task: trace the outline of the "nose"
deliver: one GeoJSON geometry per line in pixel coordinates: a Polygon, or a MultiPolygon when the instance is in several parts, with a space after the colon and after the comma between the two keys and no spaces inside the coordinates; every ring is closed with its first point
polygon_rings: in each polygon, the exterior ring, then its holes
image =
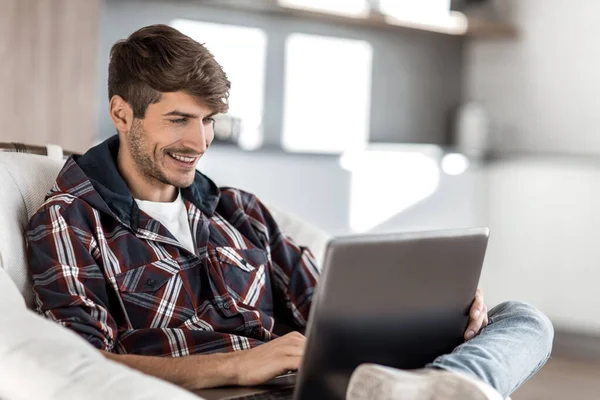
{"type": "Polygon", "coordinates": [[[200,153],[204,153],[210,144],[211,140],[210,138],[212,126],[208,126],[200,121],[199,123],[195,124],[191,124],[190,129],[186,133],[184,141],[184,145],[189,148],[194,150],[200,153]]]}
{"type": "Polygon", "coordinates": [[[204,123],[200,122],[199,127],[199,133],[198,137],[199,145],[199,149],[202,153],[205,152],[208,147],[209,144],[208,139],[208,131],[207,133],[208,128],[204,123]]]}

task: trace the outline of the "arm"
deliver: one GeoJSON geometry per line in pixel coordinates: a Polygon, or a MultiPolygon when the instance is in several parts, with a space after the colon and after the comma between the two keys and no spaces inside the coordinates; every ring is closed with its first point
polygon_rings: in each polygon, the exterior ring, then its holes
{"type": "Polygon", "coordinates": [[[93,234],[93,223],[87,220],[86,209],[71,208],[67,212],[58,205],[54,205],[36,214],[31,220],[28,233],[28,256],[38,312],[76,332],[101,351],[106,358],[188,389],[196,389],[226,385],[253,385],[262,383],[289,370],[297,369],[303,352],[304,338],[298,334],[291,334],[254,349],[227,354],[201,355],[173,358],[132,355],[120,355],[112,353],[117,341],[117,325],[109,311],[109,295],[104,275],[93,256],[98,250],[93,234]]]}
{"type": "Polygon", "coordinates": [[[96,348],[109,351],[113,349],[117,333],[117,325],[108,308],[109,301],[108,286],[103,273],[92,255],[97,249],[97,244],[86,222],[85,210],[79,209],[74,205],[69,211],[69,218],[65,217],[65,211],[61,205],[51,205],[37,212],[30,221],[27,236],[27,253],[30,275],[32,282],[37,312],[77,333],[96,348]]]}
{"type": "Polygon", "coordinates": [[[206,355],[194,355],[177,358],[167,358],[150,356],[130,355],[119,355],[102,351],[105,357],[146,374],[154,376],[190,390],[195,390],[223,386],[252,386],[261,384],[275,377],[292,370],[297,370],[304,352],[305,338],[298,333],[294,332],[253,349],[230,353],[225,353],[206,355]]]}
{"type": "Polygon", "coordinates": [[[108,352],[102,351],[103,355],[108,359],[125,365],[148,375],[154,376],[189,390],[196,390],[206,388],[233,385],[237,384],[237,377],[235,372],[234,353],[206,355],[195,355],[177,358],[167,358],[151,356],[129,355],[120,355],[108,352]]]}
{"type": "Polygon", "coordinates": [[[240,205],[248,216],[248,222],[256,233],[257,237],[255,241],[262,242],[270,248],[271,274],[275,297],[276,315],[278,320],[298,330],[304,330],[306,326],[314,292],[319,276],[319,272],[315,258],[309,249],[298,245],[290,238],[283,234],[268,209],[253,195],[242,192],[241,198],[244,203],[240,205]]]}

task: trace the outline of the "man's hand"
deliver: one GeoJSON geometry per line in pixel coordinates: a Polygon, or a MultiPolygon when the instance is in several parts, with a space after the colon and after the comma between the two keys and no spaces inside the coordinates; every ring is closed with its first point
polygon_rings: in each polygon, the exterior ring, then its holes
{"type": "Polygon", "coordinates": [[[477,290],[474,301],[471,307],[469,315],[470,315],[470,321],[464,336],[465,340],[469,340],[475,337],[480,331],[480,330],[488,325],[488,311],[487,307],[484,302],[483,292],[479,289],[477,290]]]}
{"type": "Polygon", "coordinates": [[[221,353],[206,355],[193,355],[176,358],[133,355],[122,355],[101,351],[106,358],[128,366],[144,373],[154,376],[190,390],[225,386],[242,385],[249,386],[262,384],[289,371],[298,370],[304,351],[306,338],[298,332],[293,332],[253,349],[230,353],[221,353]]]}
{"type": "Polygon", "coordinates": [[[241,386],[250,386],[262,384],[278,376],[298,369],[300,365],[305,349],[306,339],[303,335],[297,332],[293,332],[255,348],[235,353],[232,361],[236,372],[235,384],[241,386]]]}

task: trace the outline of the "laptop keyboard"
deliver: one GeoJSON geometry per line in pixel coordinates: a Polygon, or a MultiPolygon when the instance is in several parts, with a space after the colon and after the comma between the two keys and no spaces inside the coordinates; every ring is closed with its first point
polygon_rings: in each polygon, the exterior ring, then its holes
{"type": "Polygon", "coordinates": [[[293,400],[293,387],[286,387],[288,388],[275,389],[271,391],[256,394],[240,396],[232,397],[226,399],[228,400],[293,400]]]}

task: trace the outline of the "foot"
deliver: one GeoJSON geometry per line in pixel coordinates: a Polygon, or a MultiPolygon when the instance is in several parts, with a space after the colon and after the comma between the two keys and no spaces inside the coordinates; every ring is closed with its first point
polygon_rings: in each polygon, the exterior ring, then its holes
{"type": "Polygon", "coordinates": [[[347,400],[454,400],[502,400],[501,395],[488,385],[474,378],[443,370],[433,369],[427,369],[412,371],[401,370],[370,364],[365,364],[358,367],[352,375],[346,396],[347,400]]]}

